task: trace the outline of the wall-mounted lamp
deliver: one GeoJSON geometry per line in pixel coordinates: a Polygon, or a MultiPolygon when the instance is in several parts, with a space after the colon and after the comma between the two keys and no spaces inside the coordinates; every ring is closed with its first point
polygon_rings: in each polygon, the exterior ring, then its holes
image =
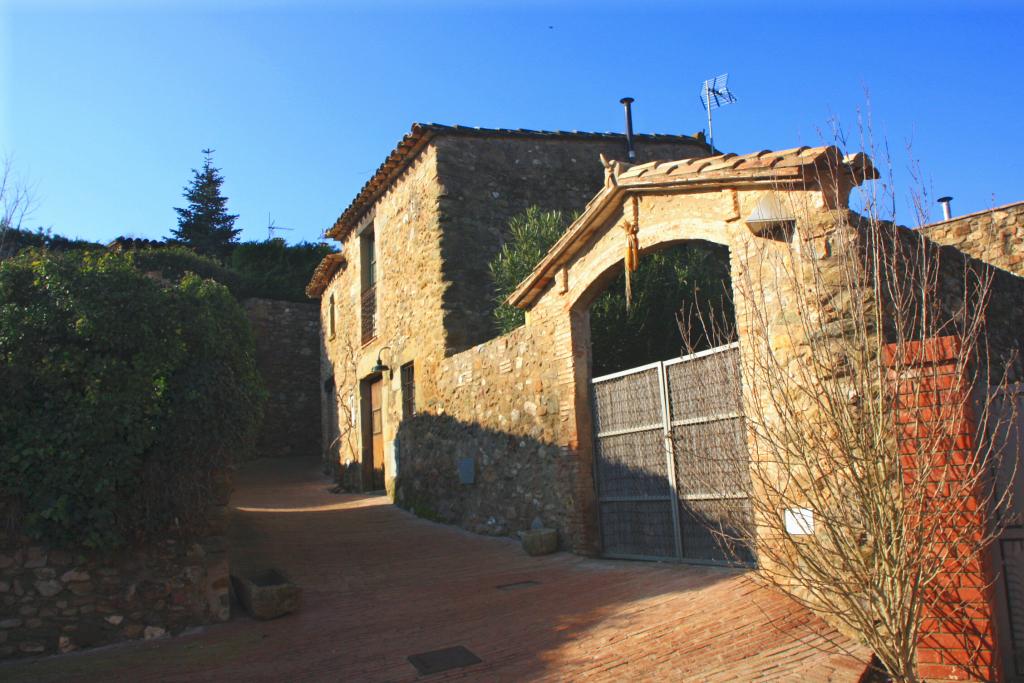
{"type": "Polygon", "coordinates": [[[786,209],[775,195],[768,195],[760,200],[749,217],[744,220],[748,228],[754,235],[771,239],[782,240],[788,240],[792,235],[797,219],[786,209]]]}
{"type": "Polygon", "coordinates": [[[381,374],[387,371],[389,379],[391,378],[391,372],[390,368],[382,363],[381,356],[384,350],[392,351],[388,345],[379,350],[375,365],[370,370],[371,374],[381,374]]]}

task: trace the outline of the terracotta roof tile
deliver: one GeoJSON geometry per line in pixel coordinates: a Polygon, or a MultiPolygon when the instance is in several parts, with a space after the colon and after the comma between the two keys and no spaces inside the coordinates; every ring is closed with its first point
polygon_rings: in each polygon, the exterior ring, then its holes
{"type": "Polygon", "coordinates": [[[344,256],[340,253],[332,253],[325,256],[317,266],[305,290],[308,297],[313,298],[317,298],[321,296],[332,278],[337,271],[345,266],[346,260],[344,256]]]}
{"type": "Polygon", "coordinates": [[[843,157],[839,150],[832,146],[809,147],[803,146],[775,152],[766,150],[744,155],[727,154],[674,161],[659,161],[626,167],[589,202],[585,210],[509,298],[510,304],[527,309],[553,277],[553,271],[569,260],[587,239],[590,224],[597,221],[622,192],[642,192],[644,188],[680,186],[691,187],[775,183],[779,181],[802,183],[820,183],[820,177],[829,178],[828,173],[846,173],[856,184],[878,176],[869,158],[862,154],[843,157]]]}
{"type": "MultiPolygon", "coordinates": [[[[494,129],[430,123],[414,123],[411,129],[396,146],[339,217],[331,228],[326,231],[327,236],[341,241],[354,228],[356,223],[397,176],[427,144],[436,135],[458,135],[482,137],[499,137],[556,139],[623,140],[625,134],[608,132],[554,131],[542,131],[526,129],[494,129]]],[[[705,143],[692,136],[661,134],[634,134],[635,140],[651,142],[688,142],[706,147],[705,143]]]]}

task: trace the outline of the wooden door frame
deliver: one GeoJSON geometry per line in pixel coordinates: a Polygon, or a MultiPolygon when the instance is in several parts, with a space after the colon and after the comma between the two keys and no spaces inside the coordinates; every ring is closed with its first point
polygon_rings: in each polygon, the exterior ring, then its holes
{"type": "MultiPolygon", "coordinates": [[[[374,491],[373,480],[373,444],[371,394],[371,386],[378,381],[383,382],[383,374],[375,373],[367,376],[360,380],[360,457],[361,491],[374,491]]],[[[384,385],[381,389],[381,399],[382,421],[383,413],[384,385]]]]}

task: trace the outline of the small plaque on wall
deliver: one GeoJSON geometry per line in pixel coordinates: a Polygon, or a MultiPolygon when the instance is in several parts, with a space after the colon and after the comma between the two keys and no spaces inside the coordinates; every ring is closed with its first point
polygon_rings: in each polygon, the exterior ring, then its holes
{"type": "Polygon", "coordinates": [[[465,484],[473,484],[475,481],[475,459],[471,457],[464,458],[460,458],[457,462],[457,467],[460,483],[465,484]]]}

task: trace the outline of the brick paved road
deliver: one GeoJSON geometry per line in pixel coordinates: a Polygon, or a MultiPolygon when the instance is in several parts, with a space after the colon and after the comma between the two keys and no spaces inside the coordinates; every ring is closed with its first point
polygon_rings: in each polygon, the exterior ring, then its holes
{"type": "Polygon", "coordinates": [[[485,538],[416,518],[386,503],[382,497],[331,494],[314,461],[255,462],[240,473],[231,522],[233,567],[279,566],[305,589],[302,612],[266,623],[243,617],[184,636],[0,666],[0,680],[71,681],[417,681],[407,655],[463,644],[483,660],[480,664],[424,678],[499,681],[554,680],[623,681],[857,681],[867,657],[839,655],[827,640],[842,638],[787,599],[754,583],[743,571],[586,559],[564,553],[531,559],[510,539],[485,538]],[[502,591],[496,586],[534,580],[536,586],[502,591]]]}

